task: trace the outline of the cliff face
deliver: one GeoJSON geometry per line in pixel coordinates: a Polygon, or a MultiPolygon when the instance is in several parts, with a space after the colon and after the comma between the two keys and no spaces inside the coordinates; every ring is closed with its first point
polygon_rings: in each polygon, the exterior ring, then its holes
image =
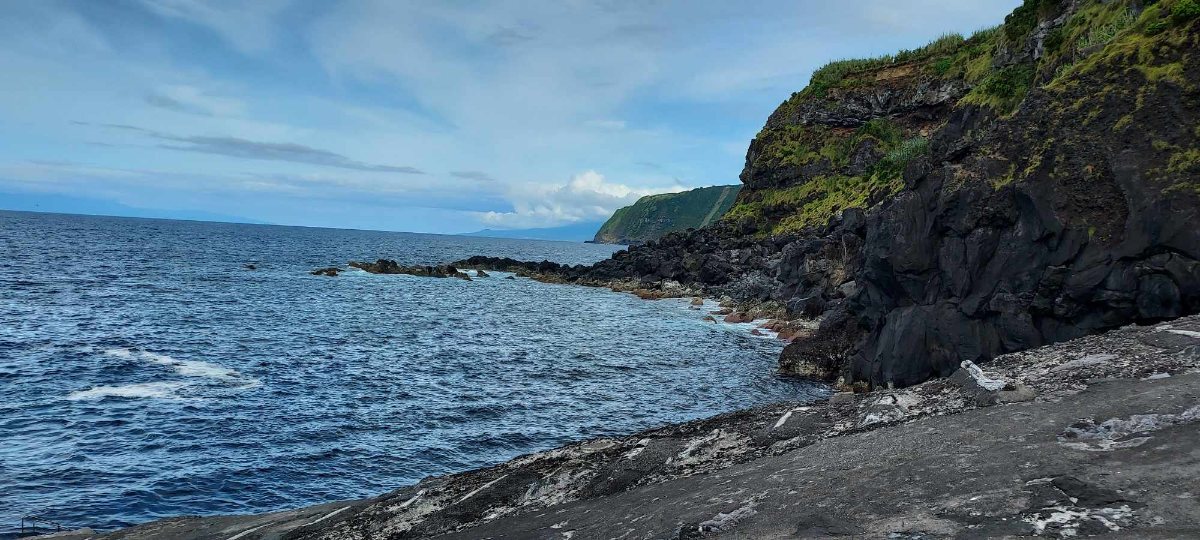
{"type": "Polygon", "coordinates": [[[642,197],[633,205],[619,209],[604,224],[596,234],[594,241],[598,243],[636,245],[660,238],[666,234],[709,225],[722,217],[734,203],[741,186],[717,186],[695,189],[683,192],[642,197]]]}
{"type": "Polygon", "coordinates": [[[965,359],[982,364],[997,356],[1133,323],[1147,323],[1200,312],[1200,4],[1196,0],[1027,0],[1000,26],[968,37],[946,36],[923,48],[883,58],[835,62],[815,73],[811,84],[782,103],[750,145],[737,201],[722,220],[699,230],[670,234],[590,267],[522,266],[522,270],[555,273],[555,279],[595,284],[632,279],[644,287],[681,285],[795,316],[821,317],[816,335],[790,343],[779,360],[782,372],[859,386],[909,385],[954,372],[965,359]]]}
{"type": "Polygon", "coordinates": [[[649,285],[675,281],[738,301],[771,304],[792,316],[822,317],[817,335],[790,344],[779,361],[784,372],[850,384],[909,385],[953,372],[964,359],[983,363],[999,355],[1132,323],[1150,322],[1200,312],[1200,4],[1195,0],[1027,0],[1000,26],[969,37],[947,36],[923,48],[883,58],[837,62],[815,73],[811,85],[782,103],[749,147],[738,200],[721,221],[696,231],[668,235],[588,268],[559,269],[565,279],[591,283],[632,278],[649,285]]]}
{"type": "Polygon", "coordinates": [[[782,358],[783,367],[828,378],[906,385],[953,372],[963,360],[986,361],[1002,353],[1022,350],[1127,324],[1157,321],[1200,311],[1200,85],[1196,4],[1184,0],[1143,6],[1140,2],[1063,2],[1029,1],[1003,27],[987,74],[948,111],[944,123],[931,132],[928,154],[910,162],[903,174],[904,188],[876,207],[861,227],[835,226],[831,230],[860,237],[863,244],[853,268],[854,293],[828,319],[816,339],[791,345],[782,358]]]}

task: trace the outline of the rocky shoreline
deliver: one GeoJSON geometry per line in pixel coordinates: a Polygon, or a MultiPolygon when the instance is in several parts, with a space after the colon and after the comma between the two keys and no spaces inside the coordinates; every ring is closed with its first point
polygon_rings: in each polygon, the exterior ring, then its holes
{"type": "Polygon", "coordinates": [[[825,402],[780,404],[524,456],[497,467],[431,479],[378,498],[266,515],[165,520],[113,533],[110,538],[256,539],[491,538],[613,538],[788,537],[949,538],[1100,535],[1172,538],[1200,536],[1200,453],[1200,227],[1200,30],[1200,15],[1180,1],[1025,0],[999,27],[881,58],[831,63],[775,111],[749,146],[738,199],[725,218],[704,228],[667,235],[587,267],[479,256],[437,267],[404,267],[393,261],[355,264],[366,272],[469,278],[461,269],[509,271],[541,281],[609,288],[648,299],[702,297],[723,299],[722,321],[770,318],[775,329],[795,337],[780,357],[781,372],[831,382],[840,392],[825,402]]]}
{"type": "MultiPolygon", "coordinates": [[[[626,437],[592,440],[518,458],[492,468],[430,479],[377,498],[257,516],[186,517],[163,520],[103,535],[112,539],[240,539],[507,538],[610,538],[793,537],[942,538],[992,536],[1051,536],[1138,531],[1137,536],[1169,538],[1200,533],[1200,504],[1193,480],[1200,476],[1200,429],[1200,316],[1147,327],[1134,326],[998,358],[984,369],[968,364],[954,376],[900,389],[838,394],[817,403],[782,403],[651,430],[626,437]],[[817,505],[807,514],[794,508],[807,499],[817,505]],[[929,446],[911,446],[914,437],[930,439],[929,446]]],[[[78,530],[60,538],[94,538],[102,535],[78,530]]]]}
{"type": "MultiPolygon", "coordinates": [[[[521,277],[549,284],[568,284],[609,289],[615,292],[628,293],[644,300],[691,299],[692,309],[703,309],[706,297],[718,303],[720,308],[709,312],[703,320],[710,322],[738,323],[759,323],[750,333],[757,336],[771,335],[789,343],[795,339],[810,337],[817,328],[818,321],[802,316],[789,316],[787,309],[772,301],[745,300],[737,301],[726,295],[714,296],[715,292],[698,285],[687,286],[669,279],[651,283],[638,279],[608,279],[580,278],[577,274],[590,268],[582,265],[570,266],[562,265],[548,261],[536,262],[519,261],[509,258],[475,256],[459,261],[435,265],[403,265],[392,259],[380,259],[373,263],[352,261],[347,266],[373,274],[445,278],[455,278],[467,281],[490,276],[489,271],[508,273],[506,279],[521,277]]],[[[310,274],[319,276],[336,277],[346,270],[339,267],[314,269],[310,274]]]]}

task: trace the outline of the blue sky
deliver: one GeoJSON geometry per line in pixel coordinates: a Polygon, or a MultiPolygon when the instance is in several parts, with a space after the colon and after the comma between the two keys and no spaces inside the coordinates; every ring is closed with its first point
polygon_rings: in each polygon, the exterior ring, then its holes
{"type": "Polygon", "coordinates": [[[833,59],[871,56],[919,46],[948,31],[969,32],[999,23],[1020,0],[667,1],[565,0],[470,1],[178,0],[16,0],[5,2],[0,24],[0,196],[85,198],[131,207],[228,215],[281,224],[436,232],[553,226],[601,219],[641,195],[737,182],[748,143],[778,104],[803,87],[814,69],[833,59]]]}

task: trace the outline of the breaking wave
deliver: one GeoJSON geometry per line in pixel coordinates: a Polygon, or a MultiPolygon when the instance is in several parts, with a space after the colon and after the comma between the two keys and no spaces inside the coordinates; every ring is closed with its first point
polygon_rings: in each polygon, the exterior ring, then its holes
{"type": "Polygon", "coordinates": [[[105,355],[125,359],[135,359],[154,364],[170,367],[180,376],[214,379],[234,384],[240,387],[255,387],[261,385],[261,381],[252,377],[245,376],[236,370],[209,362],[177,359],[168,355],[125,348],[115,348],[104,351],[105,355]]]}

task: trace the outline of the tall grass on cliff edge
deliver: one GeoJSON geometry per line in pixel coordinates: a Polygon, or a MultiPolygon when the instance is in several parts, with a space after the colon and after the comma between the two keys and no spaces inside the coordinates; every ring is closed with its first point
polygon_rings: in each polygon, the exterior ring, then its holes
{"type": "Polygon", "coordinates": [[[844,59],[832,61],[814,72],[806,91],[812,95],[824,96],[828,89],[835,87],[849,76],[861,72],[887,66],[922,60],[954,52],[967,40],[960,33],[946,33],[920,48],[864,59],[844,59]]]}

